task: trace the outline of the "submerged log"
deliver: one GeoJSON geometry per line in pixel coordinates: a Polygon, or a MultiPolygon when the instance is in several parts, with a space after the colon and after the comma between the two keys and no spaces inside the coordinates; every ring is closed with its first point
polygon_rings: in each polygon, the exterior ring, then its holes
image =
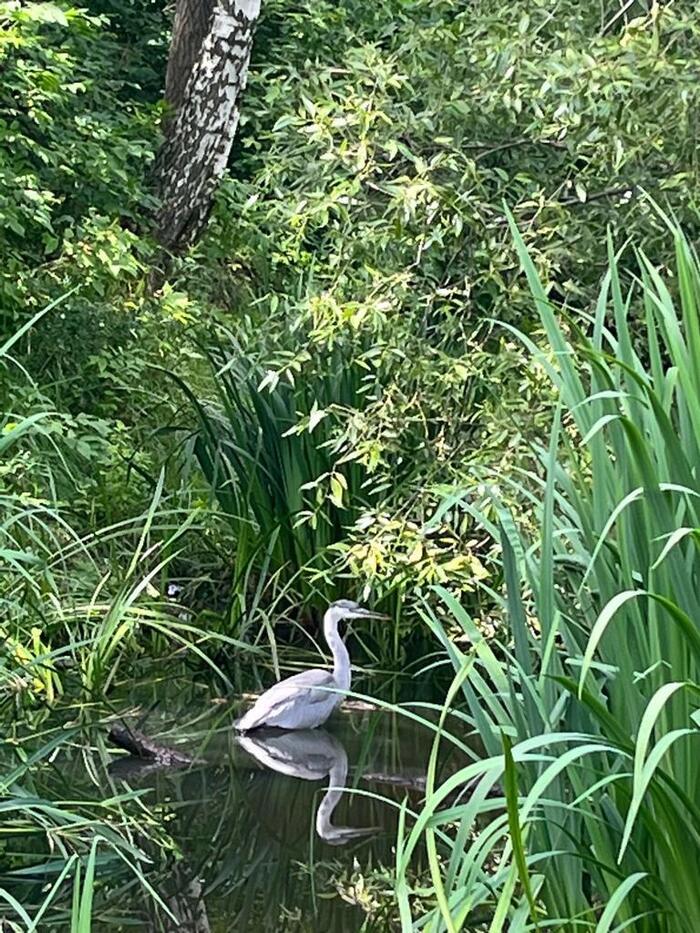
{"type": "Polygon", "coordinates": [[[158,744],[143,733],[123,726],[113,726],[109,732],[108,738],[112,744],[128,752],[134,757],[143,761],[156,763],[167,766],[189,765],[195,763],[195,759],[185,753],[169,747],[158,744]]]}
{"type": "MultiPolygon", "coordinates": [[[[364,772],[361,779],[367,782],[383,784],[403,788],[409,791],[424,793],[427,785],[427,776],[423,774],[392,773],[378,772],[364,772]]],[[[454,791],[444,799],[452,804],[458,799],[470,795],[475,789],[480,779],[476,778],[456,787],[454,791]]],[[[490,799],[504,796],[504,792],[500,785],[494,785],[485,796],[490,799]]]]}

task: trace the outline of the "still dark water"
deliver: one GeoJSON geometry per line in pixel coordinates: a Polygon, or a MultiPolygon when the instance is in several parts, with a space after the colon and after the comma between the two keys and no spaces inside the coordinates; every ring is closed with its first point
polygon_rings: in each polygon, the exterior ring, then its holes
{"type": "MultiPolygon", "coordinates": [[[[385,871],[384,894],[377,891],[376,875],[394,864],[398,804],[405,798],[418,805],[432,734],[401,715],[358,708],[337,713],[324,729],[298,732],[269,731],[239,738],[231,728],[241,706],[207,706],[172,722],[171,706],[159,723],[157,714],[151,715],[147,731],[158,735],[159,740],[190,752],[205,763],[181,769],[135,769],[124,758],[110,766],[111,779],[152,789],[153,800],[162,804],[169,819],[168,830],[177,842],[181,857],[171,878],[162,879],[161,893],[179,920],[179,929],[214,933],[295,930],[351,933],[362,928],[370,899],[390,896],[390,875],[385,871]]],[[[390,919],[375,907],[373,927],[390,930],[390,919]]]]}
{"type": "MultiPolygon", "coordinates": [[[[242,708],[239,702],[213,701],[207,688],[176,679],[159,683],[125,685],[111,700],[109,715],[92,723],[92,742],[76,740],[59,752],[43,795],[97,801],[130,788],[142,794],[145,824],[165,827],[176,848],[166,855],[155,849],[148,880],[178,920],[163,919],[138,882],[116,885],[93,930],[180,930],[190,933],[344,933],[396,930],[391,885],[399,807],[405,799],[410,808],[419,809],[433,732],[402,715],[355,705],[336,713],[325,728],[290,734],[274,730],[239,738],[232,727],[242,708]],[[139,762],[106,746],[108,723],[121,720],[140,729],[161,744],[192,755],[194,763],[176,768],[139,762]]],[[[110,891],[109,867],[98,864],[97,881],[110,891]]],[[[419,852],[414,869],[420,873],[425,867],[419,852]]]]}

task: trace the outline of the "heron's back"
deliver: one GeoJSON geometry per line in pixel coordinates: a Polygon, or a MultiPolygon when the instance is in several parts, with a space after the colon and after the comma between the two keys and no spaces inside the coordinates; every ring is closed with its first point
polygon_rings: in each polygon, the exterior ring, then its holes
{"type": "Polygon", "coordinates": [[[261,695],[250,710],[235,725],[241,731],[248,731],[265,726],[287,729],[315,728],[325,722],[342,699],[343,695],[330,672],[319,669],[312,669],[292,676],[278,683],[261,695]]]}

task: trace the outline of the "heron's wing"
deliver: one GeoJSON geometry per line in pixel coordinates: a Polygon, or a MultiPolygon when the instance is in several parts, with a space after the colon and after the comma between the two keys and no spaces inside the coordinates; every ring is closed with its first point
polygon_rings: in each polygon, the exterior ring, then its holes
{"type": "Polygon", "coordinates": [[[253,729],[263,724],[272,712],[279,713],[287,708],[291,708],[302,699],[307,706],[327,700],[331,694],[329,689],[337,686],[331,672],[319,669],[312,669],[292,676],[276,684],[260,696],[254,705],[236,724],[238,728],[244,731],[253,729]]]}
{"type": "MultiPolygon", "coordinates": [[[[320,669],[311,669],[289,677],[281,681],[268,690],[263,696],[279,691],[289,691],[293,692],[300,689],[311,689],[315,687],[319,687],[328,688],[336,686],[332,673],[328,671],[320,669]]],[[[317,698],[319,700],[325,699],[324,691],[319,691],[317,698]]]]}
{"type": "Polygon", "coordinates": [[[269,709],[283,704],[292,703],[302,698],[308,705],[328,700],[330,695],[329,688],[337,687],[332,674],[328,671],[317,669],[312,669],[292,676],[278,683],[265,692],[254,705],[263,704],[269,709]]]}

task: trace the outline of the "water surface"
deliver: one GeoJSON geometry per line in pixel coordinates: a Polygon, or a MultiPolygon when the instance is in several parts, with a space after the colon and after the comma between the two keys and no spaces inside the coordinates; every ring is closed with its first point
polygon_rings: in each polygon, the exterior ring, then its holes
{"type": "MultiPolygon", "coordinates": [[[[184,930],[193,933],[265,933],[382,931],[394,929],[391,884],[399,806],[404,799],[412,808],[419,808],[433,732],[403,716],[359,705],[337,712],[324,729],[292,733],[270,730],[241,739],[231,726],[241,711],[241,703],[213,701],[207,687],[178,679],[149,685],[126,685],[92,725],[92,740],[79,737],[59,750],[50,772],[43,775],[43,793],[65,799],[103,799],[129,788],[142,793],[145,827],[165,827],[176,848],[166,855],[154,848],[149,882],[179,920],[165,920],[136,881],[124,888],[123,879],[97,920],[96,929],[184,930]],[[104,741],[111,721],[133,725],[161,743],[192,755],[193,764],[177,767],[138,762],[115,750],[107,750],[104,741]]],[[[97,868],[102,888],[110,888],[109,864],[97,868]]],[[[413,870],[424,869],[420,852],[413,870]]],[[[16,877],[12,890],[19,897],[16,877]]]]}

